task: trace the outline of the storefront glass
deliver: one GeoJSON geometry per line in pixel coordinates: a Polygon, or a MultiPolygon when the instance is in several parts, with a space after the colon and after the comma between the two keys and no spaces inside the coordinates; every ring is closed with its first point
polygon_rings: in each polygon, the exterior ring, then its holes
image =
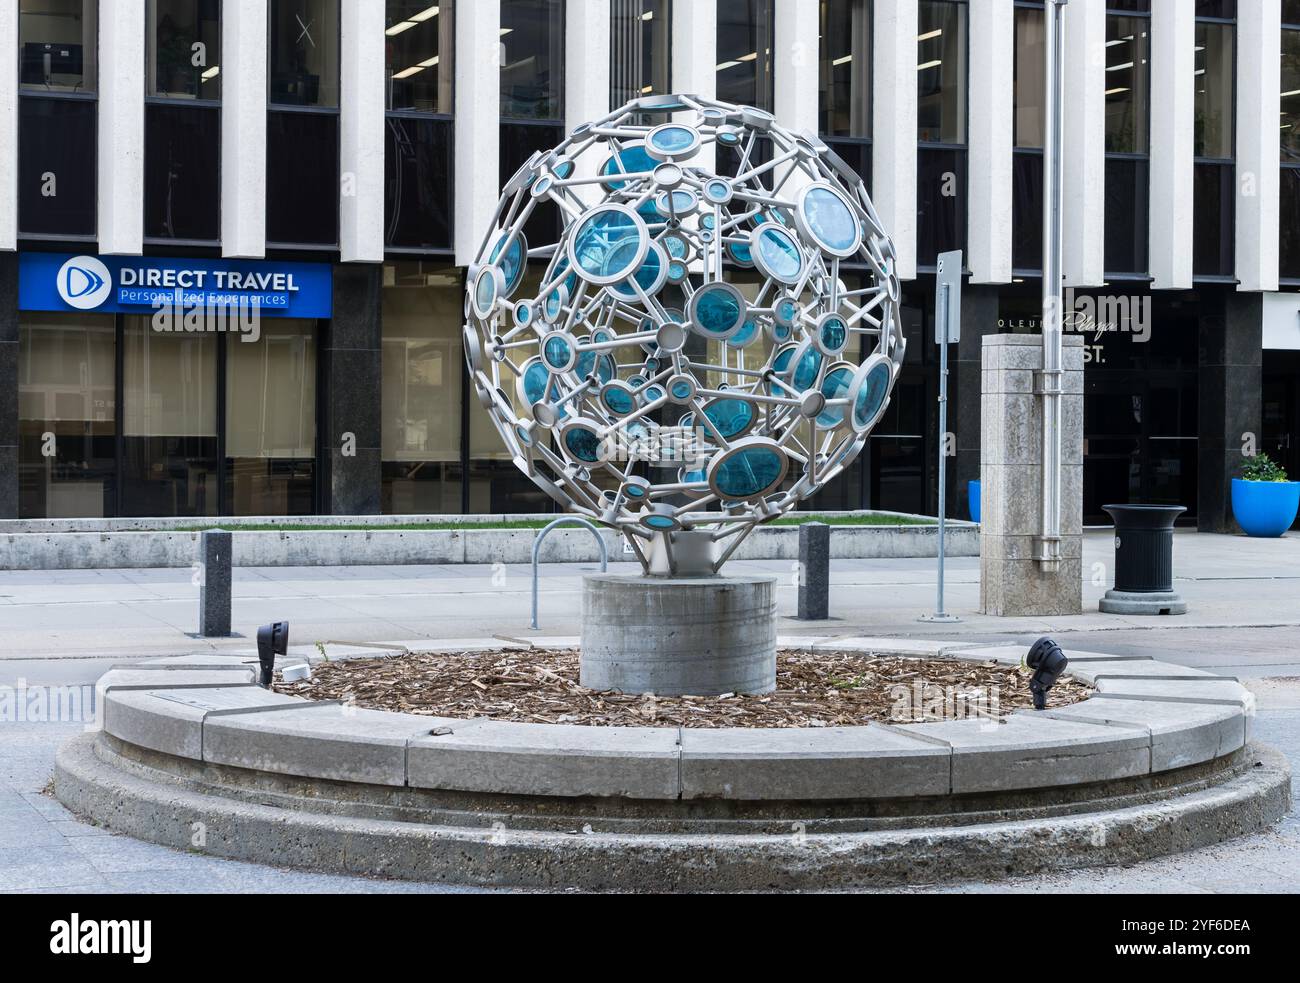
{"type": "Polygon", "coordinates": [[[461,511],[461,448],[463,353],[460,327],[463,302],[462,274],[459,270],[410,262],[385,266],[382,305],[382,405],[383,512],[393,514],[457,513],[461,511]]]}

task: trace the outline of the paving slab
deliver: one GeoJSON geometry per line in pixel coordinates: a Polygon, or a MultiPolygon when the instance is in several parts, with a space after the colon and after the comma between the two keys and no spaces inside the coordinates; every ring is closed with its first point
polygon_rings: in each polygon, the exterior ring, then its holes
{"type": "Polygon", "coordinates": [[[1110,677],[1102,676],[1096,683],[1097,691],[1111,697],[1181,702],[1224,703],[1253,709],[1254,697],[1250,692],[1234,680],[1225,678],[1211,679],[1163,679],[1110,677]]]}
{"type": "Polygon", "coordinates": [[[198,670],[176,669],[171,670],[142,668],[114,669],[102,675],[96,685],[101,694],[117,690],[142,690],[166,688],[217,688],[243,684],[255,685],[256,672],[251,666],[241,671],[237,669],[202,669],[198,670]],[[159,678],[166,675],[165,683],[159,678]]]}
{"type": "Polygon", "coordinates": [[[946,741],[952,746],[952,773],[951,790],[954,794],[1049,787],[1103,781],[1147,774],[1151,771],[1150,734],[1145,731],[1128,731],[1096,724],[1055,719],[1031,712],[1013,713],[997,723],[976,719],[905,725],[906,729],[946,741]]]}
{"type": "Polygon", "coordinates": [[[203,724],[203,760],[212,763],[312,778],[400,786],[406,783],[406,743],[450,722],[439,718],[406,715],[333,704],[306,704],[301,708],[208,717],[203,724]]]}
{"type": "Polygon", "coordinates": [[[1235,678],[1223,674],[1153,659],[1128,660],[1070,659],[1067,673],[1090,684],[1102,677],[1108,678],[1229,679],[1235,678]]]}
{"type": "Polygon", "coordinates": [[[531,724],[486,720],[470,721],[442,721],[451,732],[438,736],[426,735],[411,740],[408,751],[409,783],[414,787],[572,797],[576,796],[619,797],[638,799],[677,799],[680,790],[678,727],[642,728],[531,724]]]}
{"type": "Polygon", "coordinates": [[[682,731],[682,792],[684,798],[727,798],[745,800],[820,800],[939,795],[948,793],[950,749],[939,743],[906,736],[891,728],[867,726],[843,728],[753,729],[733,728],[718,729],[686,728],[682,731]]]}
{"type": "Polygon", "coordinates": [[[1052,718],[1143,729],[1151,736],[1151,767],[1153,772],[1175,769],[1215,759],[1243,747],[1247,741],[1246,716],[1236,707],[1215,704],[1175,703],[1109,699],[1098,696],[1074,705],[1044,712],[1052,718]]]}

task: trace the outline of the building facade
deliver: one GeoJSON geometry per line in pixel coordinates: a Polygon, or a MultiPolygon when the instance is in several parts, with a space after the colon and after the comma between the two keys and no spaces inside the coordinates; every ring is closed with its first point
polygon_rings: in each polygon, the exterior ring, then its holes
{"type": "MultiPolygon", "coordinates": [[[[773,110],[786,126],[814,131],[863,176],[899,250],[909,357],[889,411],[858,463],[812,504],[818,508],[936,509],[938,441],[951,448],[951,512],[964,517],[966,483],[979,476],[979,348],[983,334],[1038,331],[1041,306],[1044,7],[1025,0],[330,0],[0,0],[0,517],[545,512],[551,503],[513,468],[466,382],[461,343],[464,277],[508,176],[572,127],[639,96],[684,91],[773,110]],[[951,435],[938,435],[933,296],[936,254],[958,247],[966,252],[962,342],[953,352],[951,435]],[[216,322],[189,308],[197,295],[229,308],[216,322]],[[251,304],[261,313],[255,330],[238,317],[251,304]]],[[[1105,521],[1101,505],[1129,501],[1181,503],[1201,529],[1230,529],[1229,482],[1245,450],[1267,451],[1300,477],[1300,0],[1072,0],[1065,9],[1065,264],[1068,328],[1086,334],[1085,521],[1105,521]]],[[[528,240],[551,242],[559,216],[537,213],[528,240]]]]}

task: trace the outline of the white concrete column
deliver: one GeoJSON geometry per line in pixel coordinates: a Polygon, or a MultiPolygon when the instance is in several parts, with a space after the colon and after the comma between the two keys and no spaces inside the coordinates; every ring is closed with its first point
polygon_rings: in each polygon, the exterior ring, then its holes
{"type": "Polygon", "coordinates": [[[1153,0],[1151,31],[1151,88],[1149,265],[1155,289],[1190,289],[1193,283],[1194,177],[1195,6],[1185,0],[1153,0]]]}
{"type": "Polygon", "coordinates": [[[340,178],[340,256],[343,262],[382,262],[384,249],[385,105],[385,12],[382,3],[345,3],[341,5],[340,178]]]}
{"type": "Polygon", "coordinates": [[[1277,128],[1280,115],[1280,85],[1281,17],[1280,0],[1258,0],[1238,5],[1237,50],[1237,123],[1236,274],[1242,291],[1276,291],[1279,286],[1280,208],[1280,142],[1277,128]]]}
{"type": "MultiPolygon", "coordinates": [[[[610,113],[611,0],[566,0],[565,21],[565,106],[566,136],[581,124],[605,117],[610,113]]],[[[601,163],[595,154],[587,153],[579,159],[576,177],[594,177],[601,163]]],[[[598,186],[575,189],[575,194],[589,205],[594,205],[600,196],[598,186]]]]}
{"type": "Polygon", "coordinates": [[[1015,27],[1013,0],[971,0],[969,7],[969,110],[968,251],[967,264],[973,283],[1010,283],[1012,278],[1013,147],[1015,27]]]}
{"type": "Polygon", "coordinates": [[[876,0],[874,5],[873,72],[872,98],[873,102],[872,199],[884,227],[894,241],[898,258],[897,275],[903,280],[915,280],[917,260],[917,39],[918,7],[915,0],[876,0]]]}
{"type": "Polygon", "coordinates": [[[141,254],[143,247],[145,0],[119,0],[112,4],[100,4],[99,18],[97,154],[98,239],[100,252],[108,254],[141,254]]]}
{"type": "Polygon", "coordinates": [[[267,70],[269,31],[267,0],[226,0],[222,7],[222,36],[221,211],[223,256],[257,259],[265,255],[266,215],[267,70]]]}
{"type": "Polygon", "coordinates": [[[18,75],[18,57],[17,4],[3,3],[0,7],[0,146],[9,149],[0,153],[0,250],[11,251],[17,248],[17,217],[18,75]]]}
{"type": "Polygon", "coordinates": [[[1062,119],[1063,185],[1062,222],[1063,234],[1063,273],[1066,287],[1100,287],[1104,282],[1105,196],[1106,0],[1073,0],[1064,7],[1063,101],[1066,108],[1062,119]]]}
{"type": "Polygon", "coordinates": [[[494,213],[500,194],[499,165],[500,80],[501,76],[500,7],[498,0],[473,0],[456,4],[455,127],[455,213],[454,230],[455,258],[458,265],[467,266],[475,260],[494,213]]]}
{"type": "Polygon", "coordinates": [[[774,47],[772,60],[774,80],[774,111],[779,123],[797,133],[805,131],[817,136],[819,119],[820,0],[774,0],[774,47]]]}
{"type": "MultiPolygon", "coordinates": [[[[717,59],[717,0],[678,0],[672,4],[671,82],[674,93],[695,95],[707,99],[716,99],[717,59]]],[[[702,149],[691,164],[712,171],[716,166],[716,148],[710,145],[702,149]]]]}

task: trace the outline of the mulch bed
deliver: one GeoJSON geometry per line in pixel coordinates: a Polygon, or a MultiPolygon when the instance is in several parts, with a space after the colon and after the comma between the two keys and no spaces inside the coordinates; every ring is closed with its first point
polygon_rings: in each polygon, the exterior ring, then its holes
{"type": "MultiPolygon", "coordinates": [[[[593,691],[579,685],[579,653],[575,650],[509,650],[486,653],[439,653],[322,663],[313,666],[311,680],[275,684],[276,691],[319,700],[341,700],[360,707],[452,718],[487,718],[506,721],[601,726],[656,726],[768,728],[854,726],[871,722],[904,723],[999,715],[1032,706],[1027,677],[1017,669],[994,664],[918,658],[878,657],[846,652],[779,651],[776,692],[759,696],[673,697],[593,691]]],[[[1065,677],[1049,693],[1049,707],[1064,706],[1085,699],[1093,690],[1081,681],[1065,677]]]]}

